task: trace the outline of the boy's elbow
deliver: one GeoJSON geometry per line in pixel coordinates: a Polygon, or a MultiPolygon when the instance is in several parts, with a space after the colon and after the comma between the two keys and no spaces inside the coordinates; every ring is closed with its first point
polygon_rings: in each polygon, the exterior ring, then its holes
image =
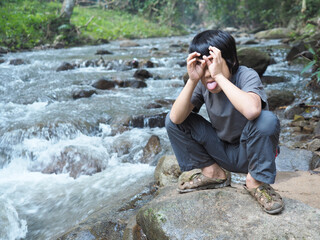
{"type": "Polygon", "coordinates": [[[171,111],[169,116],[171,121],[175,124],[180,124],[184,121],[182,121],[177,117],[173,114],[172,113],[171,111]]]}
{"type": "Polygon", "coordinates": [[[258,118],[261,112],[261,108],[258,107],[247,111],[246,110],[245,117],[250,121],[251,121],[257,118],[257,116],[258,118]]]}

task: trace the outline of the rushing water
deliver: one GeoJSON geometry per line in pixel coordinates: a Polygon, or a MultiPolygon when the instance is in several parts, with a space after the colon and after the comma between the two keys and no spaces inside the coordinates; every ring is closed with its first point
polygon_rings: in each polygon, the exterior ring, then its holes
{"type": "MultiPolygon", "coordinates": [[[[120,40],[105,45],[7,54],[3,58],[7,61],[0,65],[0,239],[47,239],[65,231],[98,209],[112,201],[121,201],[121,196],[134,192],[136,183],[153,174],[154,166],[139,163],[144,147],[151,136],[156,134],[160,139],[162,150],[157,156],[172,153],[164,128],[131,128],[126,131],[113,134],[111,124],[132,115],[145,114],[156,114],[169,111],[170,105],[155,109],[145,109],[146,105],[156,100],[171,100],[176,98],[183,86],[182,76],[186,71],[185,67],[180,67],[178,63],[185,60],[187,55],[184,47],[191,40],[191,36],[149,39],[136,40],[140,46],[127,48],[120,47],[120,40]],[[90,90],[94,82],[102,78],[110,78],[120,80],[132,79],[135,69],[123,71],[108,70],[104,67],[84,67],[84,61],[100,59],[95,53],[99,49],[107,49],[114,54],[102,56],[106,60],[116,60],[120,65],[127,60],[150,60],[157,66],[148,69],[155,77],[146,81],[148,87],[139,89],[129,88],[116,88],[112,90],[99,90],[89,98],[73,99],[72,92],[83,89],[90,90]],[[102,171],[91,176],[83,175],[75,179],[70,176],[70,166],[65,166],[56,174],[45,174],[45,169],[57,169],[64,158],[82,163],[82,168],[89,174],[93,161],[102,171]],[[80,64],[80,67],[69,71],[56,72],[57,67],[64,61],[80,64]],[[23,58],[27,64],[17,66],[9,65],[9,59],[23,58]]],[[[278,48],[280,41],[268,41],[257,46],[264,49],[273,48],[272,55],[278,63],[267,68],[266,75],[287,76],[292,81],[274,85],[269,88],[296,87],[301,79],[299,72],[303,66],[289,66],[283,61],[287,48],[278,48]]]]}

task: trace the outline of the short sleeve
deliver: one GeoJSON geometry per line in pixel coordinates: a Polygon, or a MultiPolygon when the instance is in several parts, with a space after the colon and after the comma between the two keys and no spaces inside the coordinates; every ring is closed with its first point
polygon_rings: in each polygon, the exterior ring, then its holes
{"type": "Polygon", "coordinates": [[[196,107],[192,110],[195,112],[199,112],[199,111],[201,107],[204,103],[204,100],[202,92],[202,85],[201,81],[199,81],[196,87],[193,92],[191,99],[191,103],[196,107]]]}
{"type": "Polygon", "coordinates": [[[260,78],[257,72],[252,69],[248,68],[240,74],[238,82],[239,88],[246,92],[251,92],[255,93],[260,96],[260,97],[262,101],[262,109],[268,109],[268,107],[267,96],[264,90],[264,88],[260,78]]]}

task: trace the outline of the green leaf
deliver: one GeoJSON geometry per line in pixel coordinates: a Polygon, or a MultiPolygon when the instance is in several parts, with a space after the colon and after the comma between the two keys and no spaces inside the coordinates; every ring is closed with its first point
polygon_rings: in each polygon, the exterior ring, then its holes
{"type": "Polygon", "coordinates": [[[309,48],[309,52],[313,54],[314,55],[315,55],[315,51],[311,48],[309,48]]]}
{"type": "Polygon", "coordinates": [[[309,62],[304,68],[301,72],[301,74],[305,72],[311,68],[316,62],[314,59],[313,61],[309,62]]]}

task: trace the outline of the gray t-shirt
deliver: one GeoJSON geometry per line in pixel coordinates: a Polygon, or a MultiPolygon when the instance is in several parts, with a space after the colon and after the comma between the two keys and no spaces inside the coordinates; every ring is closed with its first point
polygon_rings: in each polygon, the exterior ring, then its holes
{"type": "MultiPolygon", "coordinates": [[[[205,104],[212,125],[216,130],[218,136],[221,140],[233,143],[239,142],[242,131],[248,120],[233,106],[223,91],[216,94],[210,93],[200,80],[192,94],[191,102],[195,107],[194,111],[199,111],[202,105],[205,104]]],[[[258,74],[252,69],[244,66],[240,66],[237,71],[232,77],[230,81],[245,92],[252,92],[258,94],[262,101],[262,109],[268,109],[267,97],[258,74]]]]}

